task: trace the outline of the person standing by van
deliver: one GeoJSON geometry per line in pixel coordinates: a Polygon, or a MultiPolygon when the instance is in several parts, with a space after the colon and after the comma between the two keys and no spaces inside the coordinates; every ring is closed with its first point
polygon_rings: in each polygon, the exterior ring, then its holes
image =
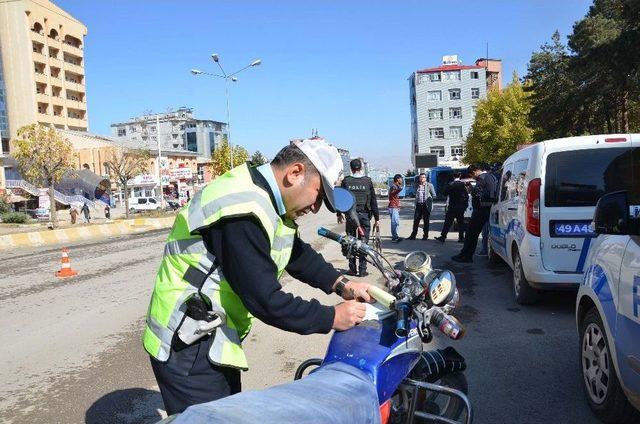
{"type": "Polygon", "coordinates": [[[403,178],[401,174],[396,174],[393,179],[393,183],[389,190],[389,204],[388,206],[390,215],[391,223],[392,242],[399,242],[404,240],[398,236],[399,218],[400,203],[399,194],[403,188],[403,178]]]}
{"type": "Polygon", "coordinates": [[[477,246],[479,236],[485,224],[489,218],[491,205],[495,200],[497,188],[497,183],[493,174],[487,172],[486,167],[481,165],[471,165],[469,168],[469,173],[477,182],[471,193],[473,210],[468,230],[466,234],[464,245],[460,253],[450,259],[458,262],[469,263],[474,262],[472,258],[477,246]]]}
{"type": "Polygon", "coordinates": [[[457,221],[458,229],[458,242],[464,242],[464,233],[465,229],[464,220],[464,214],[468,206],[468,193],[466,185],[460,178],[462,173],[456,172],[453,174],[454,180],[445,187],[444,194],[448,196],[448,205],[442,230],[441,235],[435,239],[443,243],[445,242],[446,238],[454,219],[457,221]]]}
{"type": "Polygon", "coordinates": [[[423,239],[428,239],[430,215],[433,207],[433,198],[435,195],[435,191],[433,185],[428,181],[425,172],[418,175],[418,184],[416,188],[416,199],[412,232],[408,239],[411,240],[415,240],[421,219],[424,221],[423,230],[423,239]]]}
{"type": "Polygon", "coordinates": [[[87,203],[85,202],[82,207],[81,210],[81,211],[83,214],[85,223],[90,223],[90,211],[87,203]]]}

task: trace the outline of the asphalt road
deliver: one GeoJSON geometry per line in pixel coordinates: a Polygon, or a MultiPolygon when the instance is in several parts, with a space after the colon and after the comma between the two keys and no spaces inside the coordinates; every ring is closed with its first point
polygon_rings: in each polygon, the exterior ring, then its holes
{"type": "MultiPolygon", "coordinates": [[[[141,340],[144,317],[167,231],[150,233],[71,246],[72,267],[80,272],[79,277],[62,281],[53,275],[59,267],[59,248],[45,248],[16,252],[3,252],[0,264],[0,338],[4,341],[0,346],[0,422],[15,423],[152,423],[164,416],[162,403],[141,340]]],[[[388,242],[389,228],[386,216],[382,223],[383,245],[392,260],[398,261],[410,250],[424,250],[433,255],[433,265],[455,271],[462,294],[462,306],[455,315],[467,326],[467,337],[455,343],[438,337],[431,346],[453,345],[467,358],[470,398],[476,413],[475,423],[595,423],[582,393],[578,357],[578,340],[573,317],[575,293],[546,293],[538,306],[520,307],[513,300],[508,266],[487,267],[485,258],[476,257],[474,264],[458,264],[448,259],[461,247],[455,241],[456,233],[444,246],[433,240],[404,241],[396,245],[388,242]]],[[[257,389],[292,380],[294,369],[303,359],[323,356],[330,335],[301,336],[284,332],[258,322],[245,344],[251,369],[243,375],[243,390],[257,389]]],[[[337,228],[333,216],[323,212],[301,221],[302,236],[339,267],[347,266],[336,245],[317,238],[314,234],[319,224],[337,228]]],[[[327,296],[307,286],[285,279],[284,289],[306,298],[315,297],[328,304],[337,302],[336,296],[327,296]]],[[[432,237],[438,234],[442,221],[441,205],[436,205],[432,222],[432,237]]],[[[406,208],[402,214],[401,235],[408,235],[410,209],[406,208]]]]}

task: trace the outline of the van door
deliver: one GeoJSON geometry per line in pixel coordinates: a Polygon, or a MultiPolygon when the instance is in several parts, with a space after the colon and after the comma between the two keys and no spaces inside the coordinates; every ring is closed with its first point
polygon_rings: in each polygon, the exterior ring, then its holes
{"type": "Polygon", "coordinates": [[[595,137],[587,137],[592,146],[562,150],[562,145],[552,145],[552,149],[547,149],[541,192],[541,221],[540,225],[542,260],[544,268],[550,271],[581,274],[594,234],[590,226],[597,201],[605,193],[629,188],[632,180],[630,136],[609,138],[595,137]]]}
{"type": "MultiPolygon", "coordinates": [[[[624,386],[640,398],[640,343],[637,342],[640,338],[640,235],[631,235],[623,257],[618,290],[618,299],[616,327],[616,351],[621,378],[624,386]]],[[[633,186],[629,193],[629,203],[632,210],[640,206],[640,138],[633,142],[633,186]]]]}
{"type": "Polygon", "coordinates": [[[498,202],[492,207],[489,220],[490,224],[490,241],[492,244],[492,249],[505,259],[507,259],[506,246],[506,234],[508,223],[505,216],[509,199],[506,186],[513,173],[513,163],[505,163],[502,172],[498,197],[498,202]]]}

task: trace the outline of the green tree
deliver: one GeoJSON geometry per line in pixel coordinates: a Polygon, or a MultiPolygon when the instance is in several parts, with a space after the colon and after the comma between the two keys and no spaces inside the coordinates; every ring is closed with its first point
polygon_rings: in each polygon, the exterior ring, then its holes
{"type": "Polygon", "coordinates": [[[249,162],[254,166],[259,166],[269,162],[269,160],[263,156],[263,154],[258,150],[251,155],[249,162]]]}
{"type": "Polygon", "coordinates": [[[71,143],[63,137],[52,127],[39,124],[32,124],[21,127],[17,132],[18,139],[14,140],[15,148],[12,154],[17,162],[20,172],[25,179],[35,185],[49,187],[50,211],[52,227],[57,229],[58,223],[56,209],[56,203],[54,195],[54,184],[58,183],[66,171],[73,170],[75,154],[71,143]]]}
{"type": "Polygon", "coordinates": [[[474,122],[466,141],[466,151],[464,162],[469,163],[502,161],[516,151],[518,145],[529,143],[533,141],[534,131],[529,124],[529,115],[531,108],[530,95],[525,92],[522,85],[514,72],[512,82],[501,92],[496,89],[489,91],[487,98],[477,102],[477,109],[474,122]]]}
{"type": "Polygon", "coordinates": [[[416,176],[416,173],[414,169],[408,168],[405,173],[405,177],[412,177],[416,176]]]}
{"type": "Polygon", "coordinates": [[[128,189],[129,181],[139,175],[144,174],[148,171],[149,161],[151,157],[150,151],[145,149],[117,149],[112,152],[110,158],[105,163],[111,177],[115,179],[122,188],[125,201],[125,210],[126,218],[129,218],[129,194],[128,189]]]}
{"type": "MultiPolygon", "coordinates": [[[[231,147],[226,137],[223,137],[222,142],[216,146],[211,158],[211,171],[214,176],[218,176],[223,174],[231,169],[230,163],[231,159],[231,147]]],[[[239,166],[247,161],[249,156],[247,150],[243,147],[239,145],[233,145],[233,167],[239,166]]]]}

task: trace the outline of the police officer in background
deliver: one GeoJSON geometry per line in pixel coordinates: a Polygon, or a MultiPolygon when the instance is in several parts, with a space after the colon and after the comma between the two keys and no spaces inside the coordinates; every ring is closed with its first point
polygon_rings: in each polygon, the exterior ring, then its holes
{"type": "MultiPolygon", "coordinates": [[[[356,210],[360,223],[355,223],[347,217],[346,222],[346,230],[347,234],[358,237],[368,243],[371,229],[370,221],[372,216],[374,217],[374,226],[379,226],[379,214],[375,192],[372,181],[369,177],[365,176],[362,170],[362,163],[360,159],[355,159],[350,162],[352,175],[344,178],[341,185],[355,195],[356,203],[356,210]],[[358,225],[363,229],[364,235],[358,233],[358,225]]],[[[359,255],[359,269],[356,268],[356,261],[355,257],[349,258],[349,275],[357,275],[362,277],[367,275],[366,268],[367,264],[365,255],[359,255]]],[[[338,223],[342,223],[344,219],[342,214],[338,213],[338,223]]]]}

